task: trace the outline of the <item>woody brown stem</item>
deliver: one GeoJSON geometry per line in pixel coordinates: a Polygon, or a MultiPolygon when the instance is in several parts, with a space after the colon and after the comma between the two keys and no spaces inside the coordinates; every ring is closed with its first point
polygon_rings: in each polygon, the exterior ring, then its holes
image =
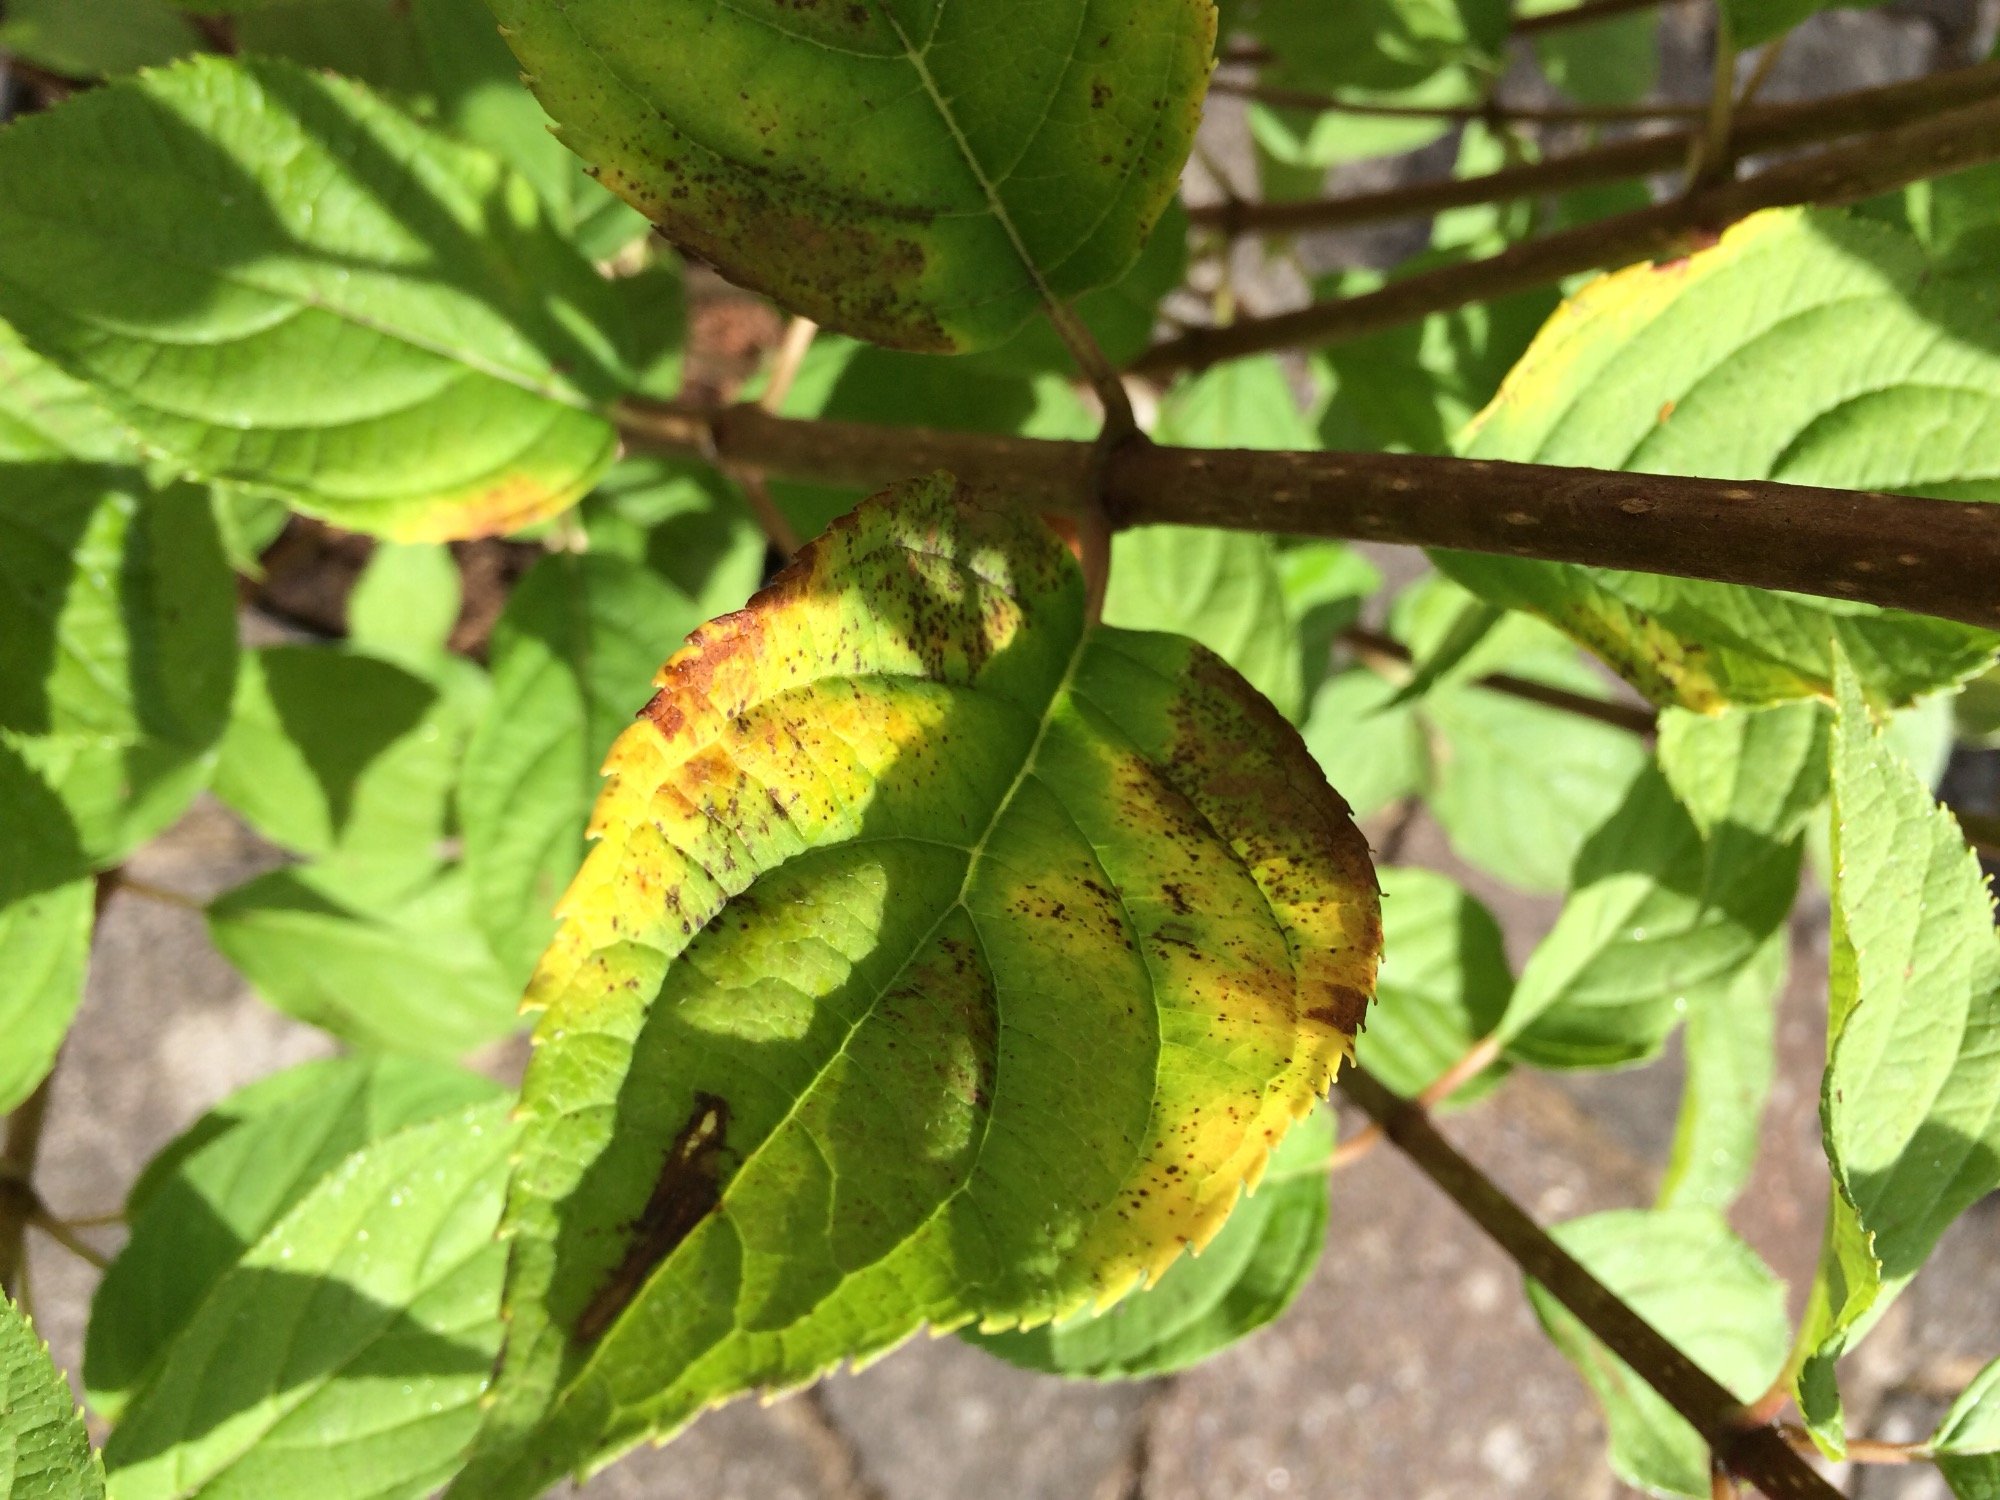
{"type": "Polygon", "coordinates": [[[1762,208],[1808,204],[1839,205],[1886,192],[1920,180],[2000,158],[2000,97],[1982,103],[1779,165],[1747,179],[1717,183],[1672,200],[1522,242],[1490,257],[1452,264],[1397,280],[1367,294],[1323,301],[1289,313],[1239,320],[1227,326],[1193,332],[1157,345],[1134,363],[1133,372],[1158,378],[1259,352],[1344,342],[1467,305],[1549,285],[1570,275],[1629,264],[1657,256],[1683,252],[1762,208]]]}
{"type": "MultiPolygon", "coordinates": [[[[1547,196],[1580,188],[1620,182],[1685,165],[1697,136],[1692,129],[1680,129],[1628,138],[1479,176],[1405,185],[1373,193],[1293,202],[1223,202],[1190,208],[1191,223],[1230,234],[1281,233],[1337,228],[1425,216],[1453,208],[1547,196]]],[[[2000,61],[1813,101],[1743,108],[1735,121],[1732,140],[1739,156],[1778,151],[1897,127],[1928,116],[1993,98],[2000,90],[2000,61]]]]}
{"type": "Polygon", "coordinates": [[[1444,1138],[1421,1105],[1399,1098],[1365,1072],[1352,1066],[1342,1073],[1341,1091],[1379,1126],[1385,1136],[1530,1277],[1537,1281],[1701,1434],[1724,1470],[1753,1484],[1772,1500],[1837,1500],[1839,1492],[1814,1471],[1774,1426],[1741,1426],[1742,1403],[1550,1238],[1512,1198],[1444,1138]]]}
{"type": "Polygon", "coordinates": [[[1758,481],[1716,480],[1413,455],[1160,447],[1138,436],[1102,454],[1090,443],[774,417],[746,405],[722,409],[627,401],[616,412],[629,445],[703,455],[780,478],[870,489],[943,468],[980,492],[1030,510],[1082,518],[1099,488],[1113,528],[1162,523],[1442,547],[1690,577],[1856,600],[2000,629],[2000,507],[1758,481]]]}

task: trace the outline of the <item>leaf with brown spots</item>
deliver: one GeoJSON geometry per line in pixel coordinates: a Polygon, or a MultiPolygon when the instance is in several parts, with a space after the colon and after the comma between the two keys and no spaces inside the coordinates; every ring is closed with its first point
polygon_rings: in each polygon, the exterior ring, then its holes
{"type": "Polygon", "coordinates": [[[1111,283],[1124,273],[1175,190],[1201,108],[1217,20],[1210,0],[489,0],[534,89],[568,143],[600,177],[686,249],[826,326],[900,348],[942,352],[1001,343],[1041,307],[1111,283]]]}
{"type": "MultiPolygon", "coordinates": [[[[1734,225],[1715,246],[1666,265],[1641,264],[1591,282],[1557,311],[1459,446],[1469,457],[1930,495],[1973,502],[2000,500],[2000,311],[1989,279],[1949,275],[1916,241],[1884,224],[1832,211],[1775,210],[1734,225]]],[[[1536,613],[1591,649],[1656,703],[1706,711],[1831,694],[1833,643],[1847,654],[1872,700],[1894,706],[1965,679],[1989,663],[2000,636],[1950,621],[1703,580],[1445,551],[1436,558],[1448,574],[1492,602],[1536,613]]],[[[1904,565],[1886,555],[1859,563],[1863,570],[1904,565]]],[[[1861,523],[1829,512],[1829,530],[1861,523]]]]}
{"type": "Polygon", "coordinates": [[[523,1151],[510,1196],[509,1334],[488,1422],[457,1496],[526,1497],[734,1396],[783,1390],[887,1350],[920,1327],[1029,1327],[1114,1302],[1212,1238],[1289,1129],[1326,1090],[1373,986],[1380,918],[1367,848],[1292,728],[1221,660],[1180,637],[1086,626],[1080,571],[1041,522],[973,505],[941,478],[879,496],[836,525],[745,610],[702,627],[660,673],[658,696],[613,748],[590,853],[529,992],[543,1013],[523,1094],[523,1151]]]}

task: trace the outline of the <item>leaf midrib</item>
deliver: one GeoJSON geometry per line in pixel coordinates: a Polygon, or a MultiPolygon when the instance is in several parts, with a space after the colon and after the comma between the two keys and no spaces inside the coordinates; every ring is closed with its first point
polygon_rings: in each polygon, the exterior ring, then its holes
{"type": "MultiPolygon", "coordinates": [[[[966,902],[986,847],[1030,775],[1060,705],[1064,702],[1091,639],[1090,627],[1079,625],[1077,641],[1043,709],[1019,771],[997,801],[978,839],[966,848],[966,869],[957,892],[909,949],[903,961],[877,988],[874,996],[847,1029],[839,1045],[822,1062],[782,1116],[741,1161],[708,1217],[712,1218],[726,1210],[735,1191],[773,1142],[786,1132],[832,1071],[847,1056],[855,1038],[876,1012],[882,1000],[926,950],[950,917],[966,909],[966,902]]],[[[980,1139],[973,1149],[960,1184],[938,1201],[919,1223],[876,1258],[876,1264],[908,1243],[966,1190],[981,1157],[993,1114],[989,1109],[981,1122],[980,1139]]],[[[595,1369],[630,1310],[628,1306],[594,1348],[589,1358],[559,1389],[555,1403],[559,1408],[595,1369]]],[[[636,1306],[677,1260],[677,1246],[650,1271],[631,1305],[636,1306]]],[[[994,976],[975,920],[971,923],[989,979],[994,976]]],[[[737,1331],[733,1326],[707,1344],[704,1353],[737,1331]]],[[[997,982],[993,985],[996,1011],[1001,1003],[997,982]]],[[[683,1373],[703,1356],[699,1354],[684,1367],[683,1373]]]]}

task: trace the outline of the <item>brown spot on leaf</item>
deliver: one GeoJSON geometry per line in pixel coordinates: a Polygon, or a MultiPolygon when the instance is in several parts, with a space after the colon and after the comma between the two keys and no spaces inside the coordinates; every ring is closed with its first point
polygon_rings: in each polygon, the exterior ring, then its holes
{"type": "Polygon", "coordinates": [[[651,1196],[630,1227],[627,1253],[579,1315],[572,1331],[577,1344],[590,1344],[599,1339],[634,1300],[652,1273],[713,1209],[720,1199],[720,1178],[729,1120],[729,1106],[718,1096],[697,1091],[690,1117],[668,1149],[651,1196]]]}

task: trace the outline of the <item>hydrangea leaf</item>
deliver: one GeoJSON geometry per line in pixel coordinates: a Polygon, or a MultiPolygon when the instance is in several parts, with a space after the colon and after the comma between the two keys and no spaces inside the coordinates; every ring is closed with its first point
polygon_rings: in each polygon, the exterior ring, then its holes
{"type": "Polygon", "coordinates": [[[702,622],[698,606],[687,595],[638,562],[613,556],[554,554],[539,561],[510,596],[492,639],[494,696],[468,745],[460,803],[474,918],[508,973],[521,980],[555,931],[554,904],[583,861],[585,832],[605,755],[648,689],[665,643],[677,642],[702,622]]]}
{"type": "Polygon", "coordinates": [[[1786,977],[1790,934],[1782,927],[1775,930],[1724,986],[1702,986],[1690,998],[1683,1035],[1685,1078],[1670,1155],[1657,1198],[1659,1208],[1699,1206],[1725,1210],[1746,1186],[1758,1155],[1762,1117],[1774,1076],[1778,998],[1786,977]]]}
{"type": "MultiPolygon", "coordinates": [[[[1500,1023],[1514,985],[1499,925],[1488,909],[1447,876],[1421,868],[1395,868],[1382,871],[1384,957],[1369,1023],[1357,1045],[1358,1061],[1399,1096],[1416,1098],[1500,1023]]],[[[1449,1104],[1464,1105],[1484,1095],[1506,1075],[1504,1063],[1486,1068],[1451,1094],[1449,1104]]]]}
{"type": "Polygon", "coordinates": [[[1127,270],[1174,191],[1198,120],[1216,26],[1211,0],[870,0],[803,6],[772,0],[725,5],[699,0],[491,0],[491,7],[562,138],[617,192],[692,253],[826,326],[895,347],[944,353],[1001,343],[1041,307],[1111,283],[1127,270]]]}
{"type": "Polygon", "coordinates": [[[961,1335],[984,1350],[1021,1367],[1074,1378],[1141,1379],[1175,1372],[1200,1362],[1275,1320],[1298,1294],[1320,1260],[1329,1215],[1328,1180],[1334,1137],[1332,1116],[1322,1109],[1292,1130],[1274,1152],[1261,1184],[1199,1255],[1176,1261],[1151,1288],[1134,1292],[1101,1314],[1084,1313],[1036,1328],[984,1334],[970,1328],[961,1335]]]}
{"type": "Polygon", "coordinates": [[[1587,840],[1572,871],[1573,893],[1554,927],[1527,962],[1500,1032],[1512,1057],[1547,1068],[1631,1065],[1653,1055],[1690,1009],[1729,989],[1782,925],[1796,894],[1804,816],[1819,803],[1825,784],[1825,726],[1817,704],[1790,704],[1714,718],[1670,715],[1662,731],[1659,764],[1636,779],[1622,804],[1587,840]]]}
{"type": "Polygon", "coordinates": [[[1855,676],[1842,665],[1832,759],[1834,882],[1828,1061],[1821,1098],[1822,1130],[1835,1185],[1827,1233],[1799,1347],[1806,1355],[1796,1387],[1801,1411],[1820,1444],[1836,1454],[1844,1441],[1834,1367],[1916,1273],[1943,1231],[1963,1210],[2000,1184],[2000,939],[1995,936],[1993,896],[1978,861],[1952,817],[1874,727],[1855,676]]]}
{"type": "Polygon", "coordinates": [[[1934,1453],[1975,1456],[2000,1454],[2000,1359],[1983,1367],[1951,1406],[1933,1434],[1929,1445],[1934,1453]]]}
{"type": "MultiPolygon", "coordinates": [[[[1975,501],[2000,501],[2000,297],[1988,279],[1948,275],[1910,238],[1880,224],[1831,211],[1779,210],[1732,227],[1715,247],[1664,265],[1643,264],[1589,283],[1550,321],[1460,446],[1471,457],[1913,493],[1975,501]]],[[[1831,694],[1830,641],[1838,639],[1874,701],[1895,705],[1973,674],[1992,660],[1996,636],[1968,626],[1851,603],[1640,573],[1451,552],[1436,554],[1441,568],[1494,602],[1538,613],[1588,646],[1654,701],[1704,710],[1831,694]]]]}
{"type": "MultiPolygon", "coordinates": [[[[1620,1210],[1591,1215],[1556,1226],[1551,1236],[1609,1289],[1715,1379],[1746,1402],[1760,1395],[1781,1370],[1789,1340],[1784,1283],[1733,1233],[1719,1213],[1701,1207],[1666,1210],[1620,1210]]],[[[1711,1493],[1709,1451],[1700,1434],[1640,1377],[1607,1349],[1537,1283],[1529,1283],[1530,1300],[1552,1339],[1583,1375],[1603,1406],[1609,1431],[1611,1465],[1623,1481],[1647,1493],[1705,1500],[1711,1493]]]]}
{"type": "Polygon", "coordinates": [[[523,1154],[510,1196],[509,1336],[489,1421],[456,1496],[524,1497],[739,1394],[792,1388],[844,1360],[876,1357],[918,1328],[1031,1326],[1114,1301],[1212,1238],[1291,1124],[1322,1094],[1363,1017],[1380,942],[1376,892],[1363,841],[1294,733],[1224,662],[1182,638],[1086,626],[1080,570],[1040,521],[975,505],[941,477],[877,497],[832,529],[745,610],[704,627],[661,671],[658,695],[613,748],[592,851],[561,907],[562,926],[529,989],[544,1013],[523,1093],[523,1154]]]}
{"type": "Polygon", "coordinates": [[[375,884],[379,872],[369,871],[359,880],[336,861],[288,867],[253,879],[219,896],[207,909],[211,940],[266,1001],[363,1049],[452,1057],[506,1034],[517,1026],[518,984],[494,956],[474,919],[472,892],[463,866],[450,866],[414,886],[387,894],[375,884]]]}
{"type": "Polygon", "coordinates": [[[497,1100],[400,1130],[349,1156],[322,1178],[220,1276],[161,1358],[159,1376],[130,1404],[104,1452],[116,1500],[215,1500],[283,1495],[290,1500],[422,1500],[450,1475],[474,1429],[500,1335],[498,1300],[506,1251],[494,1238],[515,1134],[497,1100]]]}
{"type": "Polygon", "coordinates": [[[11,1110],[29,1096],[46,1075],[82,999],[93,921],[95,886],[69,814],[44,780],[0,737],[0,829],[5,831],[5,858],[0,860],[0,1035],[7,1039],[0,1051],[0,1114],[11,1110]]]}
{"type": "Polygon", "coordinates": [[[458,1111],[496,1095],[497,1086],[456,1066],[410,1058],[347,1058],[305,1065],[254,1085],[246,1102],[226,1101],[165,1151],[167,1163],[128,1204],[129,1239],[99,1284],[92,1301],[83,1375],[94,1409],[112,1419],[141,1388],[216,1281],[327,1174],[368,1143],[419,1121],[458,1111]]]}
{"type": "Polygon", "coordinates": [[[233,595],[209,496],[186,483],[155,491],[134,468],[69,462],[23,463],[0,466],[0,742],[12,747],[61,798],[89,860],[105,867],[170,823],[198,793],[214,765],[214,746],[226,722],[237,658],[233,595]]]}
{"type": "Polygon", "coordinates": [[[291,850],[338,866],[348,895],[390,898],[420,883],[438,869],[468,727],[451,701],[414,673],[382,659],[324,645],[266,647],[244,657],[230,726],[222,741],[215,779],[215,794],[265,837],[291,850]]]}
{"type": "Polygon", "coordinates": [[[14,56],[69,78],[95,78],[168,62],[201,46],[201,37],[168,0],[13,0],[0,27],[0,45],[14,56]]]}
{"type": "Polygon", "coordinates": [[[0,1495],[9,1500],[102,1500],[105,1490],[103,1471],[69,1386],[52,1363],[47,1348],[26,1318],[12,1302],[0,1296],[0,1495]]]}
{"type": "Polygon", "coordinates": [[[602,411],[628,378],[602,328],[618,326],[610,288],[555,228],[526,182],[487,155],[427,130],[353,82],[275,62],[199,58],[87,93],[0,132],[0,197],[10,229],[0,248],[0,309],[32,347],[90,386],[154,450],[196,476],[263,489],[339,524],[412,540],[477,535],[517,528],[569,505],[609,463],[617,440],[602,411]]]}
{"type": "Polygon", "coordinates": [[[422,676],[437,675],[463,608],[463,583],[457,563],[447,546],[435,542],[403,544],[384,542],[374,548],[347,601],[348,641],[360,651],[402,664],[422,676]]]}

